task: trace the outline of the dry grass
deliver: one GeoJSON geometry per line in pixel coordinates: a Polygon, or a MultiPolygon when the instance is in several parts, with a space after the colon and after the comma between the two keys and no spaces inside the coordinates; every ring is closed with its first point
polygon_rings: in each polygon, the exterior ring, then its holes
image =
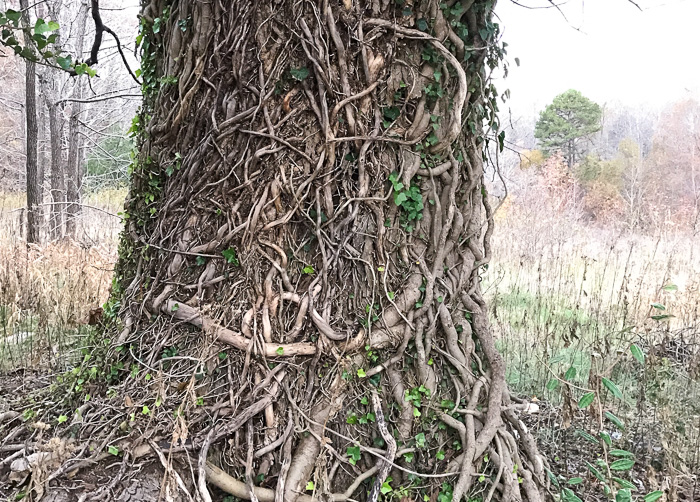
{"type": "MultiPolygon", "coordinates": [[[[594,377],[604,376],[616,382],[624,393],[624,400],[615,399],[606,393],[604,406],[629,424],[618,447],[636,449],[642,444],[637,436],[647,437],[644,448],[651,452],[646,462],[681,475],[700,471],[700,239],[690,234],[667,232],[654,237],[614,233],[552,218],[546,221],[508,216],[501,219],[494,241],[494,260],[484,278],[494,326],[498,332],[500,349],[508,362],[508,382],[518,392],[559,404],[573,400],[574,409],[583,392],[574,388],[570,398],[556,378],[563,378],[568,369],[574,366],[577,376],[570,381],[579,387],[590,388],[594,377]],[[642,347],[646,354],[646,363],[642,365],[635,361],[630,351],[632,343],[642,347]],[[651,317],[661,315],[673,316],[659,321],[651,317]]],[[[566,424],[560,421],[540,431],[542,439],[557,444],[561,442],[566,424]]]]}
{"type": "MultiPolygon", "coordinates": [[[[90,310],[100,306],[106,300],[116,257],[116,246],[119,228],[119,220],[102,211],[87,208],[81,218],[78,242],[66,239],[44,246],[27,246],[21,235],[21,212],[16,210],[23,202],[23,194],[0,194],[0,369],[4,370],[44,366],[56,369],[76,345],[79,337],[86,333],[85,323],[90,310]]],[[[112,213],[119,205],[108,205],[114,197],[94,205],[112,213]]]]}

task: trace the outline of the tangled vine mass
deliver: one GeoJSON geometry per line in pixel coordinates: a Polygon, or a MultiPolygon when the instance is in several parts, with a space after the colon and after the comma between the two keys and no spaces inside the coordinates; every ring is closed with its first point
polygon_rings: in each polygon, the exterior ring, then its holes
{"type": "MultiPolygon", "coordinates": [[[[105,445],[115,445],[125,464],[147,454],[166,468],[165,490],[173,497],[195,491],[207,502],[212,485],[239,498],[264,501],[375,500],[391,495],[403,500],[546,500],[546,465],[518,414],[527,404],[507,392],[504,362],[496,349],[479,279],[489,262],[493,214],[483,177],[488,139],[502,142],[496,116],[498,95],[489,78],[505,56],[493,18],[494,0],[217,0],[210,2],[154,0],[143,4],[140,37],[144,103],[132,129],[138,143],[112,295],[105,311],[110,342],[102,355],[111,390],[89,404],[110,420],[84,420],[77,434],[83,440],[101,438],[95,450],[80,450],[83,457],[103,455],[105,445]]],[[[75,380],[96,360],[94,356],[74,372],[75,380]]]]}

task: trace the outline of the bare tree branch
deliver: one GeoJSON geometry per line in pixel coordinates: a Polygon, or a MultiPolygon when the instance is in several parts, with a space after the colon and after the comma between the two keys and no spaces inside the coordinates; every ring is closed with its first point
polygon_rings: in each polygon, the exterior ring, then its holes
{"type": "Polygon", "coordinates": [[[99,4],[99,0],[91,0],[92,17],[95,25],[95,36],[91,50],[91,54],[89,59],[84,63],[88,66],[92,66],[98,62],[98,56],[102,41],[103,32],[107,32],[116,40],[117,48],[122,58],[125,67],[133,79],[141,86],[141,83],[133,72],[128,64],[119,39],[116,33],[103,23],[100,13],[99,4]]]}

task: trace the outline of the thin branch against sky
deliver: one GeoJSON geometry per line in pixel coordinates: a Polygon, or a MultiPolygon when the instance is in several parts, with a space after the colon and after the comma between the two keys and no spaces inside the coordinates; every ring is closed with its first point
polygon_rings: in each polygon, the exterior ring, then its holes
{"type": "Polygon", "coordinates": [[[512,98],[509,105],[517,113],[534,114],[559,93],[574,87],[599,103],[619,102],[632,106],[661,106],[667,102],[697,94],[700,89],[700,68],[688,63],[692,49],[700,45],[700,33],[694,25],[700,17],[700,2],[683,0],[572,0],[558,4],[566,19],[554,8],[542,9],[550,0],[514,0],[498,2],[497,11],[511,59],[518,56],[521,66],[511,65],[508,79],[499,83],[499,88],[510,88],[512,98]],[[675,49],[671,50],[658,40],[674,40],[675,49]]]}

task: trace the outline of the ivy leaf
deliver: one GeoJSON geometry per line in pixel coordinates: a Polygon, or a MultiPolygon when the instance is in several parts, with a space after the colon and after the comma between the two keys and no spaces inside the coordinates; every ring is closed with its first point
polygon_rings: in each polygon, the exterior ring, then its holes
{"type": "Polygon", "coordinates": [[[607,480],[606,479],[602,473],[590,463],[586,462],[588,468],[591,473],[599,480],[604,482],[607,480]]]}
{"type": "Polygon", "coordinates": [[[580,409],[584,409],[591,405],[595,398],[595,394],[594,392],[590,392],[588,393],[583,395],[580,400],[579,399],[578,405],[580,409]]]}
{"type": "Polygon", "coordinates": [[[602,382],[607,389],[618,399],[622,399],[622,393],[617,385],[612,381],[604,377],[603,376],[602,381],[602,382]]]}
{"type": "Polygon", "coordinates": [[[606,411],[605,416],[615,425],[619,428],[619,429],[624,430],[624,425],[620,419],[610,412],[606,411]]]}
{"type": "Polygon", "coordinates": [[[583,502],[572,490],[567,488],[563,488],[562,492],[562,500],[566,502],[583,502]]]}
{"type": "Polygon", "coordinates": [[[504,144],[506,135],[505,131],[501,131],[497,136],[499,145],[499,151],[502,152],[503,152],[505,144],[504,146],[504,144]]]}
{"type": "Polygon", "coordinates": [[[633,356],[639,363],[644,364],[645,360],[645,356],[641,348],[635,344],[630,345],[630,351],[633,356]]]}
{"type": "Polygon", "coordinates": [[[657,490],[652,492],[651,492],[644,497],[644,502],[654,502],[661,498],[664,494],[663,491],[657,490]]]}
{"type": "Polygon", "coordinates": [[[548,381],[546,385],[547,390],[551,391],[555,390],[558,386],[559,385],[559,381],[558,380],[553,378],[548,381]]]}
{"type": "Polygon", "coordinates": [[[381,493],[384,495],[393,491],[393,490],[389,483],[389,479],[382,484],[382,485],[380,489],[381,493]]]}
{"type": "Polygon", "coordinates": [[[556,487],[560,487],[560,486],[559,482],[554,474],[548,469],[546,469],[547,474],[549,479],[556,487]]]}
{"type": "Polygon", "coordinates": [[[359,368],[357,371],[357,373],[358,377],[363,378],[367,376],[365,371],[363,368],[359,368]]]}
{"type": "Polygon", "coordinates": [[[36,42],[37,46],[37,47],[40,51],[44,49],[47,45],[48,43],[46,39],[43,35],[36,34],[32,36],[32,39],[36,42]]]}
{"type": "Polygon", "coordinates": [[[354,447],[349,447],[346,449],[346,453],[349,457],[349,461],[352,465],[356,465],[356,462],[361,459],[361,454],[360,447],[358,446],[352,446],[354,447]]]}
{"type": "Polygon", "coordinates": [[[276,354],[280,356],[283,356],[284,352],[283,346],[282,348],[281,346],[276,349],[276,354]]]}
{"type": "Polygon", "coordinates": [[[222,252],[222,254],[225,260],[229,263],[234,265],[235,266],[239,266],[240,264],[239,260],[237,258],[235,250],[232,248],[228,248],[222,252]]]}
{"type": "Polygon", "coordinates": [[[291,76],[298,81],[302,81],[305,79],[309,76],[309,70],[305,67],[302,67],[298,68],[291,68],[290,71],[291,76]]]}
{"type": "Polygon", "coordinates": [[[19,21],[21,17],[21,13],[12,9],[8,9],[5,13],[5,16],[16,24],[19,21]]]}
{"type": "Polygon", "coordinates": [[[626,488],[632,490],[636,490],[637,488],[634,484],[626,480],[616,477],[612,477],[612,480],[616,483],[623,488],[626,488]]]}
{"type": "Polygon", "coordinates": [[[620,459],[615,461],[610,464],[610,469],[618,471],[626,471],[631,469],[634,465],[636,461],[629,459],[620,459]]]}
{"type": "Polygon", "coordinates": [[[66,422],[68,418],[66,415],[60,415],[58,418],[58,423],[60,424],[66,422]]]}
{"type": "Polygon", "coordinates": [[[71,67],[72,63],[72,59],[70,55],[69,55],[65,57],[56,57],[56,62],[61,68],[65,70],[69,70],[71,67]]]}
{"type": "Polygon", "coordinates": [[[396,206],[400,206],[405,202],[407,201],[407,196],[405,192],[395,192],[394,195],[394,201],[396,206]]]}
{"type": "Polygon", "coordinates": [[[46,23],[42,18],[38,18],[35,24],[34,30],[35,34],[42,35],[49,32],[53,31],[58,28],[58,24],[54,22],[46,23]],[[52,29],[51,25],[55,25],[56,27],[52,29]]]}
{"type": "Polygon", "coordinates": [[[578,435],[590,442],[597,445],[599,442],[596,438],[587,432],[583,430],[578,430],[578,435]]]}
{"type": "Polygon", "coordinates": [[[115,455],[115,456],[119,454],[119,450],[117,447],[113,446],[110,445],[108,448],[108,452],[113,455],[115,455]]]}
{"type": "Polygon", "coordinates": [[[631,502],[632,498],[631,491],[627,488],[623,488],[617,492],[615,500],[617,502],[631,502]]]}
{"type": "Polygon", "coordinates": [[[25,47],[18,53],[22,58],[31,61],[38,61],[38,59],[31,48],[29,47],[25,47]]]}
{"type": "Polygon", "coordinates": [[[303,269],[303,273],[306,274],[311,275],[315,273],[315,269],[311,266],[305,266],[303,269]]]}
{"type": "Polygon", "coordinates": [[[399,117],[400,113],[400,108],[396,106],[390,106],[392,107],[387,107],[383,108],[383,115],[386,121],[393,122],[399,117]]]}
{"type": "Polygon", "coordinates": [[[312,481],[308,481],[306,485],[305,489],[309,491],[313,491],[315,487],[314,482],[312,481]]]}
{"type": "Polygon", "coordinates": [[[428,27],[428,23],[427,23],[426,19],[422,18],[416,20],[416,27],[421,31],[427,31],[428,27]]]}

